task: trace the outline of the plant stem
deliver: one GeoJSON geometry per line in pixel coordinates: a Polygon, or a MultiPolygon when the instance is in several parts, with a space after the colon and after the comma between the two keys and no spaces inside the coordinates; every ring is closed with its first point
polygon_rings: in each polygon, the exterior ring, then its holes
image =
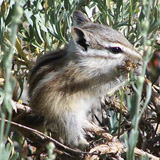
{"type": "Polygon", "coordinates": [[[1,124],[1,131],[0,140],[0,144],[3,143],[4,138],[8,138],[7,137],[9,131],[10,125],[10,123],[7,123],[6,129],[4,134],[4,120],[6,116],[6,115],[8,111],[8,119],[10,122],[12,115],[12,105],[11,105],[13,89],[14,84],[15,84],[13,79],[11,77],[12,63],[14,48],[16,40],[16,34],[19,22],[22,15],[22,10],[19,5],[18,3],[15,4],[14,13],[15,13],[12,19],[11,27],[8,29],[10,32],[10,39],[11,45],[9,51],[10,52],[6,52],[3,58],[4,69],[5,73],[5,77],[4,94],[5,95],[4,97],[3,106],[1,112],[2,120],[0,126],[1,124]]]}

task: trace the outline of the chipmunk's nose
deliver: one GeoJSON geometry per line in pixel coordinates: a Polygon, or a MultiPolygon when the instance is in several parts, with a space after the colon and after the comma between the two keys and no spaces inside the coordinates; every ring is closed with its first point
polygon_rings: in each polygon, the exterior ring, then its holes
{"type": "Polygon", "coordinates": [[[139,61],[143,60],[142,59],[142,54],[135,49],[133,49],[132,52],[132,54],[131,54],[133,58],[139,61]]]}
{"type": "Polygon", "coordinates": [[[134,48],[126,50],[126,52],[130,58],[134,61],[141,61],[142,59],[142,54],[139,52],[134,48]]]}
{"type": "Polygon", "coordinates": [[[133,61],[141,61],[142,59],[142,54],[136,50],[133,46],[130,45],[129,47],[123,46],[122,47],[123,53],[127,54],[125,55],[127,56],[133,61]]]}
{"type": "Polygon", "coordinates": [[[142,56],[138,51],[137,53],[136,57],[137,55],[137,60],[141,61],[142,60],[142,56]]]}

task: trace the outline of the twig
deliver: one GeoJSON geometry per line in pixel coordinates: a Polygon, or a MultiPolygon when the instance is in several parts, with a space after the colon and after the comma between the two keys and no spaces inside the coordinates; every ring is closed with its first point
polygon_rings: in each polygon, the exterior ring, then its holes
{"type": "MultiPolygon", "coordinates": [[[[73,152],[76,154],[93,154],[95,153],[91,153],[82,151],[78,151],[68,147],[59,142],[51,137],[46,135],[43,133],[35,129],[33,129],[29,127],[22,125],[12,121],[10,121],[10,124],[21,128],[25,129],[29,131],[33,131],[32,132],[44,137],[45,138],[46,138],[53,142],[64,149],[68,151],[73,152]]],[[[5,119],[5,123],[9,123],[9,121],[5,119]]],[[[2,120],[0,117],[0,122],[2,120]]]]}

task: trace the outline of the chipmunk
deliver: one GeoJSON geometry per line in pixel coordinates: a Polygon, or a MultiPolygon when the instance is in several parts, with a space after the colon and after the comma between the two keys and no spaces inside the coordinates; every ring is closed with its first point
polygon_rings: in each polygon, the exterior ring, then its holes
{"type": "Polygon", "coordinates": [[[119,32],[107,26],[101,24],[93,23],[80,11],[74,11],[73,18],[77,25],[71,29],[71,39],[68,45],[63,49],[46,54],[39,59],[35,65],[31,73],[29,83],[29,88],[30,106],[34,112],[44,116],[45,120],[50,123],[49,128],[56,129],[65,142],[71,147],[76,147],[84,150],[89,144],[85,138],[85,133],[84,131],[88,126],[86,115],[93,106],[99,106],[100,102],[100,97],[103,97],[110,93],[115,91],[126,83],[128,79],[129,67],[133,66],[136,71],[137,67],[142,59],[142,55],[136,51],[124,36],[119,32]]]}

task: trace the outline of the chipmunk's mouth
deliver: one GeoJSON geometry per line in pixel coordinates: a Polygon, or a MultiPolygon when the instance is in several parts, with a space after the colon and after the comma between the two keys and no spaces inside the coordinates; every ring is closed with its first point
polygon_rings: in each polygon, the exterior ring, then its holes
{"type": "Polygon", "coordinates": [[[137,62],[133,62],[129,60],[126,60],[125,63],[125,69],[128,73],[132,70],[133,70],[135,75],[137,75],[137,76],[141,74],[143,65],[142,61],[137,62]]]}
{"type": "Polygon", "coordinates": [[[125,69],[129,72],[132,70],[130,69],[134,69],[134,71],[137,67],[137,63],[136,65],[135,63],[130,61],[131,60],[126,60],[125,63],[125,69]]]}
{"type": "Polygon", "coordinates": [[[123,73],[129,73],[132,69],[136,74],[138,70],[138,73],[141,67],[142,69],[142,62],[141,61],[137,62],[134,62],[128,59],[126,59],[123,64],[124,65],[122,65],[118,67],[117,66],[117,71],[123,73]]]}

